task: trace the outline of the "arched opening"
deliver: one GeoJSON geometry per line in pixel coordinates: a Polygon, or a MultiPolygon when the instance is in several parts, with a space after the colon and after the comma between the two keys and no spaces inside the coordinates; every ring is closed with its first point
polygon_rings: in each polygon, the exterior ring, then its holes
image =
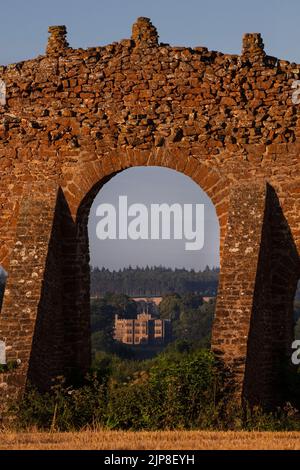
{"type": "Polygon", "coordinates": [[[215,306],[219,273],[219,224],[214,205],[202,189],[189,178],[174,170],[152,166],[131,168],[120,173],[103,186],[93,200],[89,213],[89,244],[91,271],[91,309],[92,355],[94,364],[100,363],[109,353],[132,359],[146,359],[158,354],[171,344],[185,343],[185,347],[210,346],[211,329],[215,306]],[[156,219],[158,205],[162,211],[156,219]],[[203,207],[204,221],[199,217],[203,207]],[[166,227],[163,223],[169,223],[170,230],[166,227]],[[126,234],[122,226],[125,222],[126,234]],[[159,225],[159,233],[154,230],[159,225]]]}
{"type": "MultiPolygon", "coordinates": [[[[194,168],[192,179],[207,192],[215,206],[220,226],[220,292],[213,332],[214,352],[218,346],[225,363],[233,365],[234,371],[244,388],[244,395],[249,402],[279,403],[282,396],[282,375],[280,371],[280,364],[290,351],[293,327],[292,316],[294,295],[299,274],[299,256],[290,230],[275,190],[269,185],[243,185],[235,187],[230,196],[230,217],[228,218],[228,186],[216,173],[211,174],[199,164],[198,170],[194,168]],[[226,258],[222,264],[222,248],[226,258]],[[224,238],[227,220],[226,244],[224,238]],[[275,397],[273,390],[279,391],[275,397]]],[[[49,244],[43,286],[30,361],[29,378],[42,388],[48,388],[52,377],[58,375],[73,376],[75,371],[85,372],[89,369],[91,357],[90,334],[90,268],[88,220],[93,201],[103,186],[122,170],[134,166],[145,166],[126,162],[125,168],[104,165],[98,168],[88,163],[58,195],[51,237],[49,244]]],[[[192,172],[183,171],[188,177],[192,172]]]]}
{"type": "MultiPolygon", "coordinates": [[[[57,196],[55,213],[49,245],[42,288],[29,363],[28,379],[42,389],[49,389],[53,377],[63,375],[72,379],[79,374],[83,375],[89,370],[91,363],[90,308],[90,266],[88,224],[91,205],[102,187],[116,175],[128,168],[135,167],[151,166],[151,158],[146,158],[142,153],[140,158],[133,154],[128,153],[126,161],[121,159],[116,161],[113,156],[101,159],[101,165],[87,162],[83,167],[74,172],[72,182],[68,178],[57,196]]],[[[220,228],[220,255],[222,251],[222,246],[224,239],[228,207],[228,184],[218,173],[207,168],[195,159],[188,159],[182,154],[183,160],[174,161],[174,159],[157,157],[156,166],[170,168],[190,178],[206,192],[213,202],[217,215],[220,228]]]]}

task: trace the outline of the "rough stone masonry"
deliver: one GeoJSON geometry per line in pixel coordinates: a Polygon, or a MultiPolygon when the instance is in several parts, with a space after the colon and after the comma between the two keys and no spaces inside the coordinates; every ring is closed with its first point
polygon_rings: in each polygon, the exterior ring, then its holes
{"type": "Polygon", "coordinates": [[[289,356],[293,333],[293,300],[300,273],[299,255],[300,243],[300,106],[292,102],[293,82],[300,78],[300,66],[266,55],[260,34],[245,34],[241,55],[229,55],[199,47],[175,47],[159,43],[156,29],[147,18],[139,18],[133,26],[131,38],[105,46],[84,49],[72,49],[67,42],[65,26],[51,26],[46,55],[0,68],[0,78],[6,87],[6,100],[0,107],[0,263],[9,274],[0,319],[0,340],[5,342],[8,363],[20,362],[15,369],[0,374],[0,388],[3,400],[22,393],[28,379],[42,389],[48,389],[54,376],[87,370],[90,362],[89,299],[89,255],[87,222],[90,206],[99,189],[114,175],[128,167],[154,165],[172,168],[192,178],[212,199],[219,219],[221,234],[221,271],[212,342],[212,347],[233,370],[240,395],[252,403],[277,404],[284,398],[280,364],[289,356]]]}

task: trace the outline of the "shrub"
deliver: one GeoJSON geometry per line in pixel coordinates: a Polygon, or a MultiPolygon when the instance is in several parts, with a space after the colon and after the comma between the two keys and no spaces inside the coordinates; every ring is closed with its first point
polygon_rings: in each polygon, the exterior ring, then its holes
{"type": "Polygon", "coordinates": [[[99,382],[96,375],[92,375],[87,377],[85,384],[77,389],[66,386],[65,380],[60,377],[48,393],[40,393],[36,388],[29,386],[21,402],[13,407],[12,412],[17,414],[19,426],[24,427],[36,426],[42,429],[48,429],[66,431],[79,429],[89,424],[99,424],[103,422],[105,413],[106,403],[106,388],[104,384],[99,382]]]}
{"type": "Polygon", "coordinates": [[[138,362],[123,361],[114,356],[109,358],[106,354],[99,359],[99,370],[91,373],[80,387],[68,386],[63,378],[59,378],[48,393],[41,393],[29,387],[22,401],[14,409],[18,417],[20,427],[36,426],[43,429],[55,429],[63,431],[80,429],[88,425],[95,425],[112,429],[152,430],[161,429],[270,430],[300,430],[297,410],[290,405],[269,414],[258,408],[242,408],[234,397],[230,371],[222,368],[210,351],[201,349],[194,351],[173,347],[150,361],[138,362]]]}

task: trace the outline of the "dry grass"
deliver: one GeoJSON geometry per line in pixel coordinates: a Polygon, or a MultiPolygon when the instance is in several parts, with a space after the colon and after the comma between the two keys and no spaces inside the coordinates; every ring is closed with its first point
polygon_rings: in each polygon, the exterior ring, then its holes
{"type": "Polygon", "coordinates": [[[300,449],[300,432],[218,432],[184,431],[139,432],[105,431],[85,431],[70,433],[48,432],[8,432],[2,431],[0,435],[0,450],[36,450],[40,449],[47,450],[130,450],[241,450],[272,449],[293,450],[300,449]]]}

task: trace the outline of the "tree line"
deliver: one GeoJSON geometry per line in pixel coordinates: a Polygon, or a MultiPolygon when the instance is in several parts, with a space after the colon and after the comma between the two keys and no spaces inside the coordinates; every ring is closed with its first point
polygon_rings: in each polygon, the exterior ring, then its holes
{"type": "Polygon", "coordinates": [[[189,292],[206,296],[216,296],[218,283],[219,272],[219,268],[209,268],[208,266],[202,271],[188,270],[184,268],[178,268],[172,269],[161,266],[145,267],[138,267],[134,268],[130,267],[116,271],[105,268],[100,269],[97,267],[91,269],[91,297],[99,297],[104,295],[108,292],[113,292],[119,294],[125,294],[129,296],[161,296],[174,293],[184,294],[189,292]]]}

